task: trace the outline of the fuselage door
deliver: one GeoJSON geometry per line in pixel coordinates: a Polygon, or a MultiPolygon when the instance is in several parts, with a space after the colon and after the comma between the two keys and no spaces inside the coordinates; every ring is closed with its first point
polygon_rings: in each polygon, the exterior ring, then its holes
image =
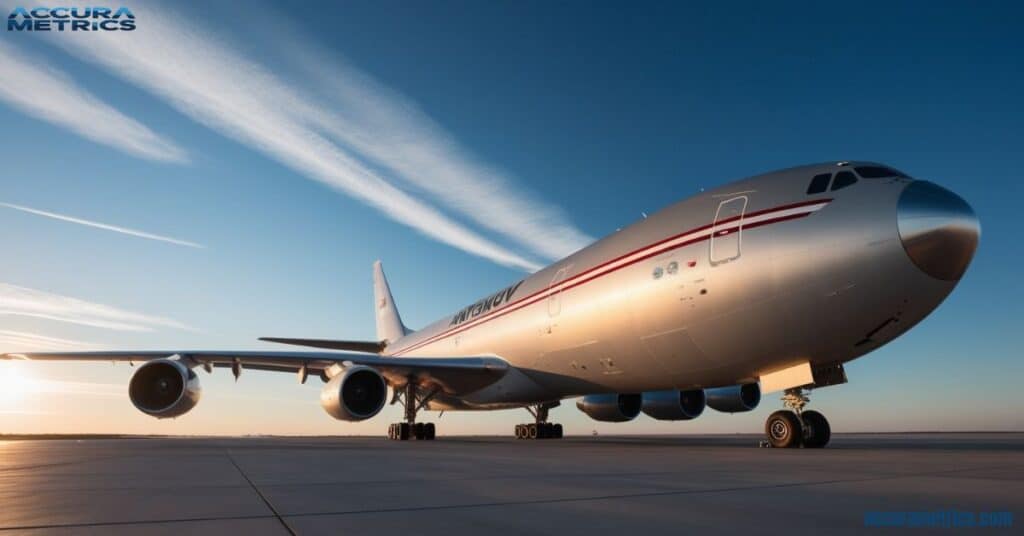
{"type": "Polygon", "coordinates": [[[549,285],[549,291],[553,290],[548,299],[548,309],[549,317],[557,317],[561,311],[561,298],[562,290],[560,287],[561,283],[565,280],[570,266],[565,266],[558,270],[549,285]]]}
{"type": "Polygon", "coordinates": [[[748,200],[747,196],[743,195],[729,198],[720,202],[717,208],[710,241],[709,261],[712,266],[728,262],[739,258],[741,254],[743,219],[748,200]]]}

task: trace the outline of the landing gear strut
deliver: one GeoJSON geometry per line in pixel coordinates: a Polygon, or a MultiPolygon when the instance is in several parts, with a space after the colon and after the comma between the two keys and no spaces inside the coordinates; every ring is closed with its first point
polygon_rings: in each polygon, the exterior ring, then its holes
{"type": "Polygon", "coordinates": [[[829,442],[831,433],[829,423],[821,413],[813,410],[804,411],[804,407],[811,401],[802,388],[794,388],[786,390],[782,398],[783,404],[790,409],[773,412],[768,418],[765,425],[765,430],[768,445],[778,448],[797,448],[801,446],[808,448],[822,448],[829,442]]]}
{"type": "Polygon", "coordinates": [[[410,379],[401,392],[396,388],[391,403],[401,402],[405,410],[405,422],[390,424],[388,431],[388,438],[392,440],[408,440],[412,439],[423,440],[435,440],[435,423],[415,423],[418,411],[426,406],[433,397],[439,392],[437,388],[418,396],[416,384],[410,379]]]}
{"type": "Polygon", "coordinates": [[[535,422],[527,424],[519,424],[515,426],[515,437],[518,439],[559,439],[563,437],[563,429],[561,424],[547,422],[549,409],[559,406],[561,402],[551,402],[525,407],[535,417],[535,422]]]}

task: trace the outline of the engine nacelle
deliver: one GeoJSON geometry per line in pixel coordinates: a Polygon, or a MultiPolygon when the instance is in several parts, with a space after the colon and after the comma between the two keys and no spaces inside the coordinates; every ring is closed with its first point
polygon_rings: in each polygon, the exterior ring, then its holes
{"type": "Polygon", "coordinates": [[[642,410],[646,415],[659,420],[689,420],[697,417],[703,412],[706,402],[705,393],[702,389],[679,391],[681,390],[673,390],[646,392],[642,394],[642,410]]]}
{"type": "Polygon", "coordinates": [[[642,404],[642,398],[640,394],[602,394],[588,395],[577,401],[577,408],[595,420],[606,422],[625,422],[634,419],[640,412],[642,404]]]}
{"type": "Polygon", "coordinates": [[[134,406],[144,413],[159,418],[171,418],[180,416],[194,408],[200,399],[201,391],[199,379],[193,370],[175,359],[157,359],[142,364],[134,374],[129,384],[129,396],[134,406]]]}
{"type": "Polygon", "coordinates": [[[366,366],[354,366],[345,369],[342,373],[335,376],[324,386],[320,397],[321,405],[326,412],[336,419],[351,421],[361,421],[372,417],[381,411],[386,401],[387,395],[387,387],[384,378],[373,368],[366,366]]]}
{"type": "Polygon", "coordinates": [[[760,387],[756,382],[725,387],[705,389],[707,406],[721,412],[732,413],[749,411],[755,409],[759,404],[761,397],[760,387]]]}

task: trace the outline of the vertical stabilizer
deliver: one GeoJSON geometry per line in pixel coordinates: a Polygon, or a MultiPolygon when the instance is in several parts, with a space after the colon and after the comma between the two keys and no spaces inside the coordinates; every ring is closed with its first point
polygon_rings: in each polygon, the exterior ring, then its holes
{"type": "Polygon", "coordinates": [[[379,260],[374,263],[374,287],[376,322],[377,339],[386,344],[395,341],[409,332],[402,322],[395,304],[380,262],[379,260]]]}

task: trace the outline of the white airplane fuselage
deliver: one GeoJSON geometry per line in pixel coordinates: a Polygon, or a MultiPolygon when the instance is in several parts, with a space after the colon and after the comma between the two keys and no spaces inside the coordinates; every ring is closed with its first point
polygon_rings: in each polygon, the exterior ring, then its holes
{"type": "Polygon", "coordinates": [[[863,178],[834,190],[807,194],[812,177],[878,164],[845,163],[805,166],[752,177],[688,198],[613,234],[490,296],[421,330],[392,342],[383,354],[403,357],[496,355],[510,363],[512,369],[499,382],[460,398],[437,396],[429,409],[488,409],[519,406],[595,393],[636,393],[672,389],[701,389],[757,382],[763,375],[803,363],[819,366],[845,363],[878,348],[920,322],[951,292],[969,262],[977,240],[977,221],[958,197],[930,183],[902,176],[863,178]],[[911,243],[937,214],[948,216],[944,222],[935,221],[931,243],[911,243]]]}

